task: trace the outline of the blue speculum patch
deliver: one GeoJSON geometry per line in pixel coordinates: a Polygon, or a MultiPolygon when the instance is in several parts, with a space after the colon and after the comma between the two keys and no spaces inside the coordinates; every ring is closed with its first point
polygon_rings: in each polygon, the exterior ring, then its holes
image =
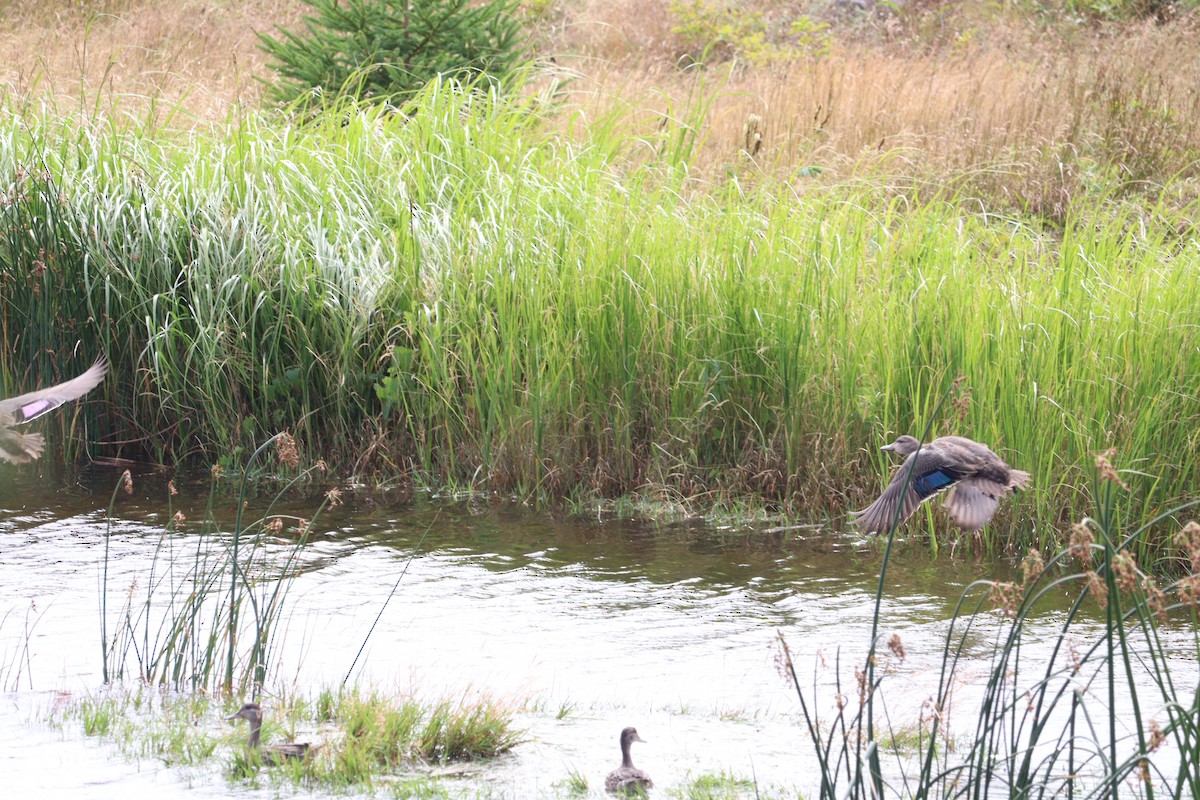
{"type": "Polygon", "coordinates": [[[953,478],[942,471],[935,471],[916,480],[914,485],[918,493],[923,497],[928,496],[944,488],[953,482],[953,478]]]}

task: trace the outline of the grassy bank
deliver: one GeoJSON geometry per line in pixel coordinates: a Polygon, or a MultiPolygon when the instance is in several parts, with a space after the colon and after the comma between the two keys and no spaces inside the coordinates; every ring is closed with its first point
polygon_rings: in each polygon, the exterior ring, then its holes
{"type": "Polygon", "coordinates": [[[710,502],[747,499],[801,515],[838,517],[877,490],[887,465],[876,454],[880,442],[926,418],[960,373],[970,391],[934,431],[979,437],[1032,475],[1035,487],[990,528],[999,541],[1045,541],[1089,504],[1081,471],[1098,448],[1118,447],[1141,515],[1194,492],[1197,484],[1198,267],[1191,206],[1118,202],[1122,184],[1106,179],[1073,202],[1061,228],[996,213],[958,196],[864,179],[837,183],[775,182],[742,162],[717,184],[688,179],[701,136],[699,102],[648,136],[633,137],[616,114],[563,134],[533,100],[509,102],[436,84],[401,114],[338,111],[301,130],[256,117],[232,119],[222,128],[184,134],[68,116],[13,115],[0,124],[0,171],[4,184],[0,273],[7,301],[0,331],[0,370],[21,388],[65,377],[103,350],[115,366],[96,403],[52,421],[70,459],[82,451],[157,459],[236,459],[280,428],[295,432],[307,456],[324,457],[340,469],[542,497],[610,497],[632,492],[710,502]]]}

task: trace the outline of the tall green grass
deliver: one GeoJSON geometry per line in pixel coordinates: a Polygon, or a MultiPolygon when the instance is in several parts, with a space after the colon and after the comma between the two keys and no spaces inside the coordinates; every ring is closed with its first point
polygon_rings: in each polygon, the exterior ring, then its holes
{"type": "Polygon", "coordinates": [[[90,452],[174,460],[223,457],[239,463],[258,441],[287,427],[308,451],[346,470],[546,498],[658,494],[708,503],[749,498],[792,514],[839,517],[877,492],[889,470],[876,447],[927,417],[940,393],[961,373],[972,392],[961,416],[933,431],[978,437],[1033,476],[1033,487],[989,529],[999,542],[1045,542],[1090,504],[1082,469],[1098,449],[1115,445],[1135,471],[1139,515],[1152,514],[1169,498],[1194,496],[1199,478],[1200,258],[1189,214],[1113,203],[1102,187],[1077,200],[1063,230],[989,213],[977,204],[863,180],[849,184],[767,183],[733,165],[728,181],[704,185],[688,178],[698,130],[685,108],[650,140],[632,137],[620,117],[551,125],[538,102],[434,83],[402,110],[336,108],[303,128],[260,116],[231,119],[224,128],[183,134],[114,121],[27,113],[0,121],[0,276],[6,297],[0,327],[0,373],[11,389],[71,375],[103,349],[114,365],[99,402],[53,420],[68,459],[90,452]]]}

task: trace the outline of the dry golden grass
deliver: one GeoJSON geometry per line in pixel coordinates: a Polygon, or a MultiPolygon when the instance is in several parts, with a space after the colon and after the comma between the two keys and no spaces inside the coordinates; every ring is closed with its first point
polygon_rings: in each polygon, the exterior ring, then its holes
{"type": "MultiPolygon", "coordinates": [[[[778,174],[794,174],[801,167],[839,180],[865,171],[992,197],[1009,197],[1015,206],[1058,219],[1074,193],[1088,182],[1098,183],[1106,172],[1131,182],[1195,178],[1200,154],[1200,127],[1189,122],[1200,117],[1200,61],[1200,31],[1187,20],[1163,27],[1148,23],[1101,31],[1073,31],[1071,36],[1037,38],[1035,30],[999,20],[987,36],[953,37],[947,46],[916,36],[893,41],[867,36],[849,37],[826,57],[753,69],[729,63],[685,70],[673,67],[669,35],[655,58],[618,47],[605,62],[595,48],[579,48],[590,56],[569,62],[583,77],[572,85],[574,102],[594,117],[613,107],[628,108],[630,121],[649,135],[664,115],[686,116],[696,105],[697,87],[712,100],[702,115],[703,144],[697,164],[708,173],[720,175],[733,166],[743,174],[746,123],[753,118],[763,139],[754,160],[759,168],[778,174]]],[[[658,15],[653,16],[653,30],[663,33],[658,15]]]]}
{"type": "MultiPolygon", "coordinates": [[[[770,173],[841,180],[863,173],[1011,202],[1012,206],[1058,219],[1077,190],[1113,175],[1153,183],[1194,179],[1200,151],[1200,62],[1200,34],[1194,20],[1094,29],[1043,29],[1030,19],[988,17],[971,4],[911,3],[907,16],[834,21],[838,42],[827,57],[753,68],[731,62],[681,70],[680,57],[697,49],[678,35],[668,0],[554,0],[528,5],[539,53],[555,55],[560,68],[578,77],[568,84],[569,108],[585,111],[587,120],[616,116],[632,132],[652,137],[667,114],[699,124],[701,143],[693,166],[703,175],[770,173]],[[742,152],[748,119],[757,120],[762,142],[751,163],[742,152]]],[[[0,35],[0,85],[20,99],[53,99],[109,112],[181,107],[199,120],[221,119],[235,104],[257,105],[262,93],[258,77],[269,77],[255,33],[297,24],[304,7],[301,0],[180,0],[172,4],[142,0],[74,0],[53,13],[36,0],[18,0],[3,12],[5,34],[0,35]]]]}
{"type": "Polygon", "coordinates": [[[262,89],[255,76],[264,75],[265,56],[258,50],[256,32],[269,32],[278,24],[291,25],[300,17],[300,0],[179,0],[169,3],[146,0],[75,0],[52,10],[36,0],[18,0],[3,12],[4,31],[0,36],[0,84],[16,97],[29,100],[52,99],[59,104],[79,102],[106,112],[118,110],[141,114],[153,103],[180,108],[201,119],[221,119],[235,103],[258,103],[262,89]]]}

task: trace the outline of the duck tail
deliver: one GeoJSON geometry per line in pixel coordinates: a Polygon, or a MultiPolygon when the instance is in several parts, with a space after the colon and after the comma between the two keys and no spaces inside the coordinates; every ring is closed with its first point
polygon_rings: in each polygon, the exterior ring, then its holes
{"type": "Polygon", "coordinates": [[[1031,477],[1028,472],[1018,470],[1010,469],[1009,474],[1008,487],[1014,491],[1027,489],[1031,477]]]}

